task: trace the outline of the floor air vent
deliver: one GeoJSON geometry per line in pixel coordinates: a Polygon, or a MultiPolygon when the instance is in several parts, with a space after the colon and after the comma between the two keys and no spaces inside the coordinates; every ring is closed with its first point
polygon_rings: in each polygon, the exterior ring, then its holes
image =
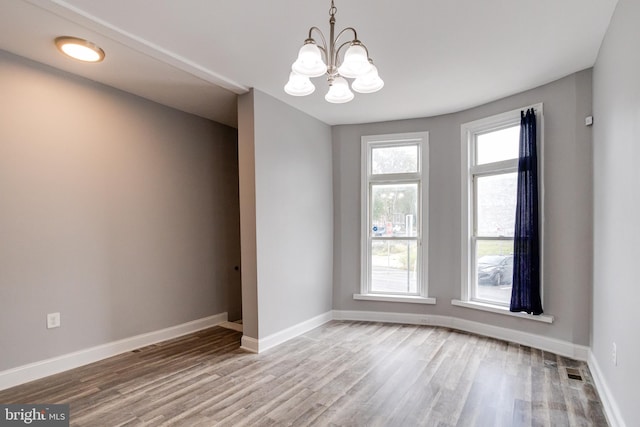
{"type": "Polygon", "coordinates": [[[567,368],[567,375],[569,379],[577,380],[579,381],[583,381],[583,379],[578,369],[567,368]]]}

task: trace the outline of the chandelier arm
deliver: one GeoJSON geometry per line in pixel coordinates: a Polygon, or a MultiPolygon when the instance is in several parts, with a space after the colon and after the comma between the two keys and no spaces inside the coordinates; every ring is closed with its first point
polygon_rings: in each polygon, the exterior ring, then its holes
{"type": "Polygon", "coordinates": [[[318,47],[324,54],[325,58],[325,63],[330,61],[329,60],[328,55],[329,57],[329,51],[324,34],[322,32],[318,27],[314,26],[309,29],[309,39],[313,39],[312,34],[313,36],[313,33],[314,29],[319,36],[322,42],[322,46],[318,46],[318,47]]]}
{"type": "Polygon", "coordinates": [[[337,64],[341,64],[341,61],[339,61],[339,54],[342,48],[353,43],[350,41],[346,41],[348,42],[345,42],[336,49],[335,54],[335,59],[336,67],[340,66],[337,64]]]}
{"type": "Polygon", "coordinates": [[[334,43],[336,43],[338,42],[340,38],[345,32],[350,31],[353,33],[353,40],[351,41],[359,41],[358,39],[356,30],[352,27],[347,27],[340,31],[336,37],[335,38],[334,43]]]}

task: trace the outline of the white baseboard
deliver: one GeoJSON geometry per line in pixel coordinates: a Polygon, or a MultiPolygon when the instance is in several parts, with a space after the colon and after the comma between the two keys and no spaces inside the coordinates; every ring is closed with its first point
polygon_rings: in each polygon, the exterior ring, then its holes
{"type": "MultiPolygon", "coordinates": [[[[588,347],[538,335],[447,316],[385,312],[333,310],[305,321],[259,340],[246,336],[242,336],[241,347],[248,352],[259,353],[305,333],[332,320],[346,320],[397,323],[446,327],[512,342],[555,353],[567,357],[587,362],[604,408],[605,414],[611,427],[627,427],[612,396],[595,357],[588,347]]],[[[227,321],[226,312],[160,330],[143,334],[18,367],[0,372],[0,391],[8,388],[101,360],[132,350],[215,326],[227,321]]]]}
{"type": "Polygon", "coordinates": [[[259,347],[259,343],[257,339],[243,335],[241,341],[241,349],[253,353],[258,353],[259,347]]]}
{"type": "Polygon", "coordinates": [[[333,314],[331,310],[327,312],[302,322],[283,330],[263,338],[259,338],[259,346],[258,353],[269,349],[289,340],[305,333],[330,321],[333,319],[333,314]]]}
{"type": "Polygon", "coordinates": [[[589,351],[588,361],[588,365],[594,380],[596,388],[603,405],[605,414],[610,427],[624,427],[626,426],[619,409],[610,391],[593,352],[589,351]]]}
{"type": "Polygon", "coordinates": [[[333,314],[332,310],[297,324],[278,332],[257,340],[253,338],[245,336],[242,337],[242,341],[241,348],[251,352],[258,353],[265,351],[291,339],[303,334],[332,320],[333,318],[333,314]]]}
{"type": "Polygon", "coordinates": [[[501,327],[494,326],[448,316],[417,314],[362,311],[350,311],[334,310],[334,320],[341,320],[367,321],[397,323],[446,327],[512,342],[555,353],[567,357],[587,362],[589,351],[588,347],[561,340],[501,327]]]}
{"type": "Polygon", "coordinates": [[[243,332],[243,325],[240,323],[231,322],[225,321],[220,324],[220,326],[224,328],[233,330],[237,332],[243,332]]]}
{"type": "Polygon", "coordinates": [[[219,314],[156,331],[135,336],[48,359],[14,368],[0,372],[0,390],[5,389],[91,363],[129,351],[159,342],[175,338],[204,329],[218,325],[223,322],[227,321],[227,312],[219,314]]]}

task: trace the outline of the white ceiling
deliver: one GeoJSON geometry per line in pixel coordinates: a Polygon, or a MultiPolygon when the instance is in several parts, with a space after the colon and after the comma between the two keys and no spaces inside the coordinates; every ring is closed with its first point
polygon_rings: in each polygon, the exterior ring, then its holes
{"type": "Polygon", "coordinates": [[[354,101],[340,106],[323,101],[327,86],[323,78],[312,79],[318,88],[314,94],[303,98],[291,97],[283,92],[291,65],[311,26],[317,26],[327,34],[329,0],[65,0],[0,0],[0,49],[121,89],[170,106],[233,126],[237,123],[236,96],[253,87],[285,102],[331,125],[369,122],[432,116],[462,110],[538,86],[593,65],[617,0],[398,0],[391,2],[364,0],[337,0],[337,29],[354,26],[362,43],[366,44],[386,86],[375,94],[356,94],[354,101]],[[101,64],[84,64],[63,57],[55,50],[53,39],[61,34],[89,39],[103,48],[108,56],[101,64]]]}

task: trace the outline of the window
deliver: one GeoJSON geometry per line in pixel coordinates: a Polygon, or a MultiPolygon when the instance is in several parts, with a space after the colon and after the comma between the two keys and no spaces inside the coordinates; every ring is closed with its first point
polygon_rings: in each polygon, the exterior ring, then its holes
{"type": "MultiPolygon", "coordinates": [[[[517,193],[517,180],[520,122],[520,109],[462,125],[463,182],[462,272],[462,300],[492,305],[508,307],[511,299],[511,286],[513,271],[513,242],[517,193]]],[[[541,129],[542,104],[533,106],[537,112],[541,129]]],[[[542,184],[540,184],[540,212],[542,212],[542,184]]],[[[543,171],[539,164],[539,182],[542,183],[543,171]]],[[[538,150],[542,150],[541,130],[538,150]]],[[[544,235],[541,221],[541,240],[544,235]]]]}
{"type": "Polygon", "coordinates": [[[362,138],[362,275],[361,294],[356,294],[353,298],[434,303],[433,299],[426,299],[426,217],[428,161],[427,132],[407,134],[375,136],[366,136],[362,138]]]}

